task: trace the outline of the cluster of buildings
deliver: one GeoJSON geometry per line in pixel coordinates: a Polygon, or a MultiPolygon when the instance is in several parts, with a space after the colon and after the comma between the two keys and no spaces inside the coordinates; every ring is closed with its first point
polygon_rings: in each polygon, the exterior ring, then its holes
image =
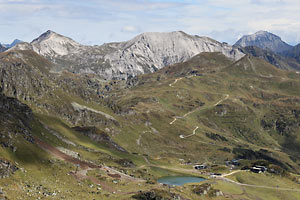
{"type": "Polygon", "coordinates": [[[267,171],[267,168],[264,166],[253,166],[255,167],[251,167],[250,170],[251,172],[258,173],[262,173],[267,171]]]}
{"type": "MultiPolygon", "coordinates": [[[[247,170],[250,170],[251,172],[258,173],[263,173],[267,171],[267,167],[263,166],[256,165],[254,166],[249,168],[247,167],[247,170]]],[[[232,169],[238,166],[240,166],[240,160],[234,159],[233,160],[227,161],[226,160],[226,165],[230,167],[232,169]]],[[[205,164],[197,164],[193,166],[195,168],[193,169],[199,170],[203,170],[208,168],[209,167],[205,164]]],[[[218,174],[212,174],[215,175],[220,175],[218,174]]],[[[245,169],[246,171],[246,168],[244,168],[245,169]]]]}

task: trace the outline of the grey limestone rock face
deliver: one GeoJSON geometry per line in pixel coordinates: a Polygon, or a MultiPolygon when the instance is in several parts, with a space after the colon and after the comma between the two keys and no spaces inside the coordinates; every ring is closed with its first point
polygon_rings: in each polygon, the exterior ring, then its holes
{"type": "Polygon", "coordinates": [[[56,67],[52,70],[58,72],[64,70],[82,74],[96,74],[105,79],[124,79],[141,74],[150,73],[172,64],[185,61],[202,52],[221,52],[227,57],[233,60],[237,60],[245,55],[239,49],[224,43],[221,43],[207,37],[193,36],[180,31],[164,33],[144,33],[126,42],[104,44],[100,46],[88,46],[82,45],[67,37],[58,34],[52,31],[48,31],[30,43],[20,43],[11,49],[32,50],[41,55],[46,57],[52,61],[56,67]]]}
{"type": "Polygon", "coordinates": [[[245,55],[243,53],[229,45],[221,43],[206,37],[192,36],[180,31],[179,32],[161,33],[144,33],[127,42],[120,43],[115,51],[104,56],[107,61],[108,59],[111,66],[111,73],[112,77],[117,71],[124,78],[129,75],[135,76],[139,74],[151,73],[166,66],[185,61],[202,52],[221,52],[226,56],[236,61],[245,55]]]}

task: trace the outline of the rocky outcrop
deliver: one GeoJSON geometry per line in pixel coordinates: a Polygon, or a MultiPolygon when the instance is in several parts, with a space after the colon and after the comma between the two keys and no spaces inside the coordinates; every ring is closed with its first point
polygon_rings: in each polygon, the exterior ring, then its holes
{"type": "Polygon", "coordinates": [[[218,197],[223,195],[223,192],[217,189],[214,189],[211,184],[207,183],[203,183],[205,184],[191,186],[193,187],[193,191],[195,194],[203,196],[208,195],[210,197],[218,197]]]}
{"type": "Polygon", "coordinates": [[[16,172],[19,168],[15,165],[8,161],[3,159],[0,159],[0,178],[6,178],[10,176],[16,172]]]}
{"type": "Polygon", "coordinates": [[[105,144],[112,148],[122,152],[127,152],[127,151],[112,140],[110,136],[106,133],[100,130],[95,127],[75,127],[72,129],[88,137],[92,140],[96,142],[105,144]]]}
{"type": "Polygon", "coordinates": [[[0,111],[1,109],[0,116],[0,145],[6,148],[10,148],[13,152],[17,151],[17,147],[15,146],[16,138],[20,136],[33,144],[34,140],[31,134],[31,127],[30,123],[32,122],[33,118],[32,110],[26,105],[21,103],[21,102],[14,98],[7,97],[0,93],[0,111]]]}
{"type": "MultiPolygon", "coordinates": [[[[18,167],[10,162],[6,160],[2,159],[0,159],[0,178],[6,178],[12,175],[13,173],[14,175],[14,172],[18,170],[18,167]]],[[[0,194],[1,196],[1,192],[0,194]]]]}
{"type": "Polygon", "coordinates": [[[140,191],[139,193],[132,196],[133,199],[142,200],[176,200],[188,200],[177,194],[164,191],[165,190],[152,189],[154,190],[148,191],[140,191]]]}

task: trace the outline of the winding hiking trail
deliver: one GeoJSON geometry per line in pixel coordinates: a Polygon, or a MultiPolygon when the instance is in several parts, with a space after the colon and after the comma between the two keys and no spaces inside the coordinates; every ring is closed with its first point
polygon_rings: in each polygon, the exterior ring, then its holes
{"type": "Polygon", "coordinates": [[[172,83],[168,85],[171,87],[175,87],[173,85],[177,83],[177,81],[184,79],[183,78],[182,76],[181,78],[175,79],[176,80],[172,83]]]}
{"type": "Polygon", "coordinates": [[[218,105],[229,98],[229,96],[230,95],[226,94],[224,99],[222,99],[213,105],[216,106],[218,105]]]}
{"type": "MultiPolygon", "coordinates": [[[[175,116],[173,120],[174,121],[172,121],[168,124],[172,125],[173,124],[178,120],[176,119],[181,119],[186,117],[191,114],[197,111],[210,107],[210,106],[203,107],[201,106],[185,114],[181,117],[175,116]]],[[[217,106],[218,105],[229,98],[229,94],[225,94],[225,98],[220,99],[217,103],[213,104],[211,107],[217,106]]]]}
{"type": "MultiPolygon", "coordinates": [[[[300,192],[300,189],[284,188],[276,187],[264,186],[248,184],[240,183],[225,177],[232,175],[236,173],[241,172],[241,170],[236,170],[238,171],[229,172],[231,173],[220,175],[222,176],[218,176],[215,178],[223,181],[233,183],[242,186],[248,187],[261,188],[278,190],[287,191],[300,192]]],[[[175,123],[177,119],[181,119],[195,112],[200,109],[200,107],[196,109],[185,114],[181,117],[174,117],[173,122],[172,120],[169,124],[171,125],[175,123]]],[[[187,172],[194,172],[199,173],[194,170],[190,169],[185,169],[175,168],[165,167],[159,166],[162,168],[170,169],[187,172]]],[[[215,106],[221,104],[221,103],[229,98],[229,94],[225,94],[225,98],[220,99],[219,101],[212,105],[215,106]]],[[[193,133],[189,135],[186,136],[182,135],[178,136],[182,139],[189,137],[190,137],[196,134],[196,130],[200,127],[197,126],[193,131],[193,133]]],[[[178,78],[180,79],[176,79],[173,83],[169,84],[170,87],[174,87],[173,85],[183,78],[178,78]]],[[[251,66],[255,73],[257,71],[251,61],[249,59],[251,66]]],[[[263,77],[266,77],[271,78],[272,76],[273,75],[267,76],[260,75],[263,77]]]]}
{"type": "MultiPolygon", "coordinates": [[[[176,119],[181,119],[186,117],[191,114],[201,109],[202,108],[201,106],[187,113],[180,117],[176,116],[174,118],[169,124],[171,125],[175,123],[178,120],[176,119]]],[[[192,75],[188,76],[175,79],[173,83],[169,84],[169,86],[174,88],[174,86],[172,86],[178,82],[178,81],[183,79],[184,78],[190,78],[195,76],[197,75],[192,75]]],[[[213,106],[217,106],[218,105],[225,100],[227,100],[229,98],[229,94],[225,94],[225,98],[223,100],[223,98],[213,105],[213,106]]],[[[223,93],[222,95],[224,95],[223,93]]]]}
{"type": "Polygon", "coordinates": [[[182,135],[178,136],[182,139],[187,138],[192,136],[196,134],[196,130],[200,127],[197,126],[193,131],[193,133],[189,135],[186,136],[182,135]]]}

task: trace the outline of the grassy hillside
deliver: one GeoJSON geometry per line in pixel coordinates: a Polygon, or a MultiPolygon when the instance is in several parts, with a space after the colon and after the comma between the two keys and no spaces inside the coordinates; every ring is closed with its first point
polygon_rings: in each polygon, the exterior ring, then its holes
{"type": "MultiPolygon", "coordinates": [[[[216,199],[264,199],[297,198],[299,194],[296,190],[283,190],[275,194],[277,186],[285,189],[298,188],[297,179],[300,169],[299,145],[300,105],[300,94],[297,89],[300,83],[300,74],[281,70],[258,58],[246,56],[235,63],[218,53],[205,53],[197,55],[189,61],[166,67],[152,74],[142,75],[126,81],[115,81],[105,82],[92,75],[78,75],[66,72],[59,74],[51,74],[51,64],[31,52],[21,52],[17,55],[0,54],[1,93],[15,98],[10,100],[11,107],[1,114],[1,137],[0,158],[10,163],[10,170],[2,170],[6,177],[0,179],[1,186],[7,199],[34,199],[39,198],[50,199],[128,199],[135,195],[146,195],[139,190],[171,199],[178,195],[184,199],[198,199],[199,195],[192,191],[198,186],[175,187],[171,190],[156,183],[157,178],[164,176],[183,175],[194,175],[209,178],[206,182],[225,193],[216,199]],[[233,182],[223,179],[210,179],[209,173],[228,173],[232,169],[224,164],[231,159],[241,159],[241,165],[237,169],[250,167],[260,163],[271,169],[276,169],[276,173],[256,174],[248,172],[243,172],[228,176],[233,182]],[[208,167],[202,174],[191,167],[195,164],[207,163],[208,167]],[[15,128],[16,135],[10,134],[15,128]],[[26,113],[30,113],[30,118],[26,117],[26,113]],[[254,185],[270,187],[261,188],[254,185]],[[253,186],[240,185],[248,184],[253,186]]],[[[7,103],[7,96],[0,100],[7,103]]],[[[211,199],[205,195],[200,198],[211,199]]]]}

